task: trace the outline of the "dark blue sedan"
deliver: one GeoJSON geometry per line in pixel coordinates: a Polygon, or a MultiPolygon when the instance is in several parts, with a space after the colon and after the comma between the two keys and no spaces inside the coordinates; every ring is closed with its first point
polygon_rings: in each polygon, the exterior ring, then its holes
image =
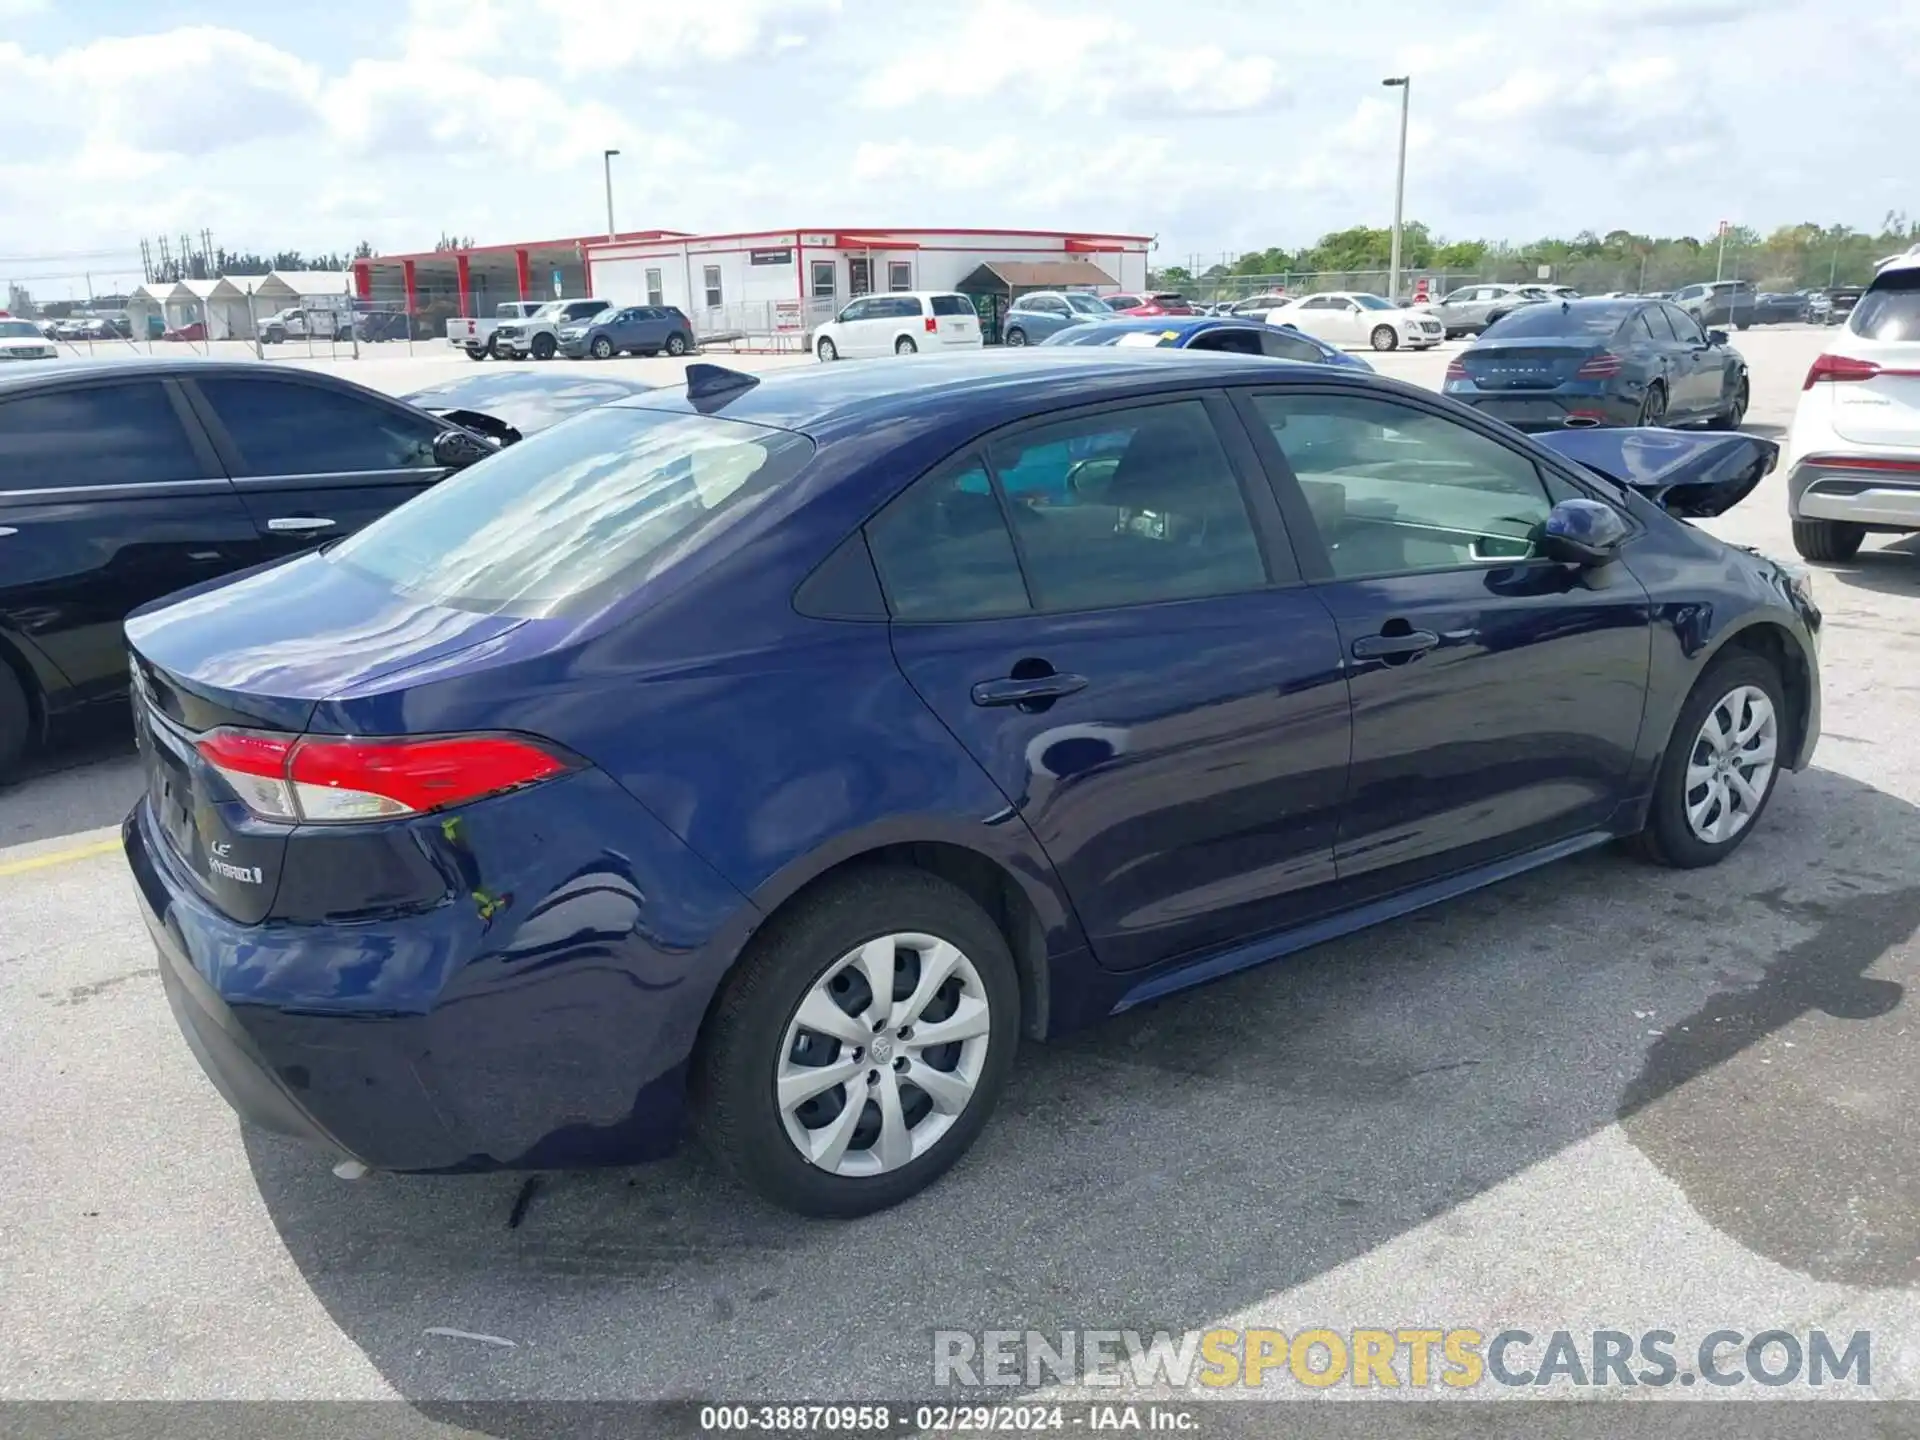
{"type": "Polygon", "coordinates": [[[1781,773],[1807,765],[1820,731],[1819,617],[1802,576],[1686,524],[1738,502],[1773,465],[1770,441],[1635,430],[1569,433],[1570,455],[1415,387],[1334,366],[1071,347],[746,376],[712,366],[511,445],[338,544],[150,608],[129,621],[146,788],[123,837],[172,1008],[200,1064],[242,1116],[376,1168],[422,1171],[634,1162],[671,1151],[690,1119],[726,1166],[783,1206],[849,1216],[901,1201],[950,1167],[987,1123],[1020,1046],[1621,837],[1675,867],[1722,862],[1752,833],[1781,773]]]}
{"type": "Polygon", "coordinates": [[[1058,331],[1040,343],[1046,346],[1108,346],[1211,351],[1337,365],[1370,372],[1373,368],[1362,358],[1289,326],[1277,326],[1241,317],[1191,316],[1163,316],[1086,322],[1058,331]]]}
{"type": "Polygon", "coordinates": [[[1619,425],[1655,426],[1699,422],[1721,429],[1739,429],[1751,395],[1746,362],[1721,330],[1705,330],[1679,306],[1658,300],[1595,298],[1527,306],[1494,323],[1447,367],[1444,394],[1527,431],[1619,425]]]}

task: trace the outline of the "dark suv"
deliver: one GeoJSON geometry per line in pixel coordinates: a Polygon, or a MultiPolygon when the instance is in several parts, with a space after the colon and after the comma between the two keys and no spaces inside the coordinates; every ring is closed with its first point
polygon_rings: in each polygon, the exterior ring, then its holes
{"type": "Polygon", "coordinates": [[[1710,282],[1686,286],[1675,292],[1671,299],[1706,329],[1731,325],[1744,331],[1754,323],[1758,305],[1757,294],[1751,282],[1735,280],[1710,282]]]}

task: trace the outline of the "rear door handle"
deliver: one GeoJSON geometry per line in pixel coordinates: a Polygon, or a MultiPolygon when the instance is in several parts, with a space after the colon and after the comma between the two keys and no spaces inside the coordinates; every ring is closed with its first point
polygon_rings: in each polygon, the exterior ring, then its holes
{"type": "Polygon", "coordinates": [[[314,533],[334,527],[336,522],[332,518],[320,517],[297,516],[270,518],[267,523],[268,530],[277,533],[299,534],[314,533]]]}
{"type": "Polygon", "coordinates": [[[1015,706],[1040,701],[1049,701],[1075,693],[1085,688],[1089,682],[1084,676],[1065,673],[1053,674],[1026,679],[1009,678],[978,682],[972,687],[971,698],[978,707],[1015,706]]]}
{"type": "Polygon", "coordinates": [[[1374,635],[1361,637],[1352,642],[1351,653],[1358,659],[1410,657],[1435,648],[1439,643],[1439,637],[1431,631],[1418,630],[1402,635],[1374,635]]]}

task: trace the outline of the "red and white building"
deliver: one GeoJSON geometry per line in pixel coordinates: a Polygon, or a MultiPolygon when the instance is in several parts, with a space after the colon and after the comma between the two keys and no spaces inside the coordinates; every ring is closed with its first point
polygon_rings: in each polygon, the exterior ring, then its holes
{"type": "Polygon", "coordinates": [[[353,262],[355,294],[419,312],[435,301],[464,314],[488,315],[500,301],[591,295],[618,304],[678,305],[706,334],[728,329],[764,334],[803,329],[828,317],[854,295],[876,291],[957,289],[984,265],[1011,261],[1021,272],[1036,264],[1066,283],[1110,292],[1146,289],[1150,236],[1071,231],[825,227],[702,235],[656,230],[378,257],[353,262]]]}

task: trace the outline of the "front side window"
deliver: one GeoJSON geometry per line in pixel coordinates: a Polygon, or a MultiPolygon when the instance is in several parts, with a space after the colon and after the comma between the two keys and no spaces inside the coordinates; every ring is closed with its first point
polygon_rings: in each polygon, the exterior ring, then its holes
{"type": "Polygon", "coordinates": [[[1373,398],[1321,394],[1269,395],[1255,397],[1254,406],[1293,471],[1337,579],[1398,574],[1520,560],[1534,555],[1534,536],[1552,507],[1545,483],[1531,460],[1448,418],[1373,398]]]}
{"type": "Polygon", "coordinates": [[[239,451],[240,476],[275,476],[337,474],[434,468],[433,442],[439,428],[435,421],[330,388],[270,378],[214,376],[194,380],[239,451]]]}
{"type": "Polygon", "coordinates": [[[720,536],[791,479],[813,454],[812,441],[797,433],[711,416],[678,414],[617,406],[590,411],[572,422],[528,438],[464,470],[325,552],[327,560],[362,571],[430,604],[531,618],[581,612],[629,592],[720,536]]]}
{"type": "Polygon", "coordinates": [[[875,317],[873,313],[874,302],[863,298],[852,301],[840,313],[837,318],[837,323],[848,323],[875,317]]]}
{"type": "Polygon", "coordinates": [[[903,621],[952,621],[995,617],[1023,612],[1031,608],[1005,517],[983,464],[975,457],[923,477],[867,524],[867,540],[893,615],[903,621]]]}
{"type": "Polygon", "coordinates": [[[1264,586],[1268,576],[1239,485],[1203,402],[1193,400],[1104,412],[1020,432],[989,447],[990,462],[1007,495],[1033,599],[1042,609],[1079,610],[1242,592],[1264,586]]]}
{"type": "Polygon", "coordinates": [[[207,478],[207,467],[202,465],[163,386],[154,380],[30,394],[0,403],[0,491],[150,483],[207,478]]]}
{"type": "Polygon", "coordinates": [[[1066,297],[1066,303],[1072,310],[1085,315],[1095,316],[1112,315],[1112,309],[1096,297],[1077,294],[1071,294],[1066,297]]]}
{"type": "Polygon", "coordinates": [[[1696,320],[1684,311],[1673,307],[1663,307],[1669,321],[1677,337],[1681,343],[1692,345],[1705,345],[1705,334],[1696,320]]]}

